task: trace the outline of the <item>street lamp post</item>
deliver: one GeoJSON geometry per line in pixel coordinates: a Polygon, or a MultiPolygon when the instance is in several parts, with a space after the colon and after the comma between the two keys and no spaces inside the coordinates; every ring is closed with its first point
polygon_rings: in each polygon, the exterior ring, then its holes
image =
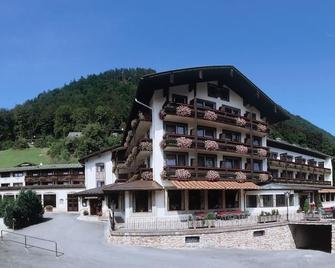
{"type": "Polygon", "coordinates": [[[285,192],[286,201],[287,213],[286,212],[287,223],[289,220],[289,202],[290,192],[285,192]]]}

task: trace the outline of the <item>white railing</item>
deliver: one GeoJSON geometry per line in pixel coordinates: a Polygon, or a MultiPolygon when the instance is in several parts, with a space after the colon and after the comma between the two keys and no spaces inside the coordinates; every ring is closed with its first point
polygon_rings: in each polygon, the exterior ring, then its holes
{"type": "MultiPolygon", "coordinates": [[[[287,215],[281,215],[277,217],[275,221],[271,221],[263,223],[259,223],[259,219],[257,215],[252,215],[247,217],[238,219],[234,219],[234,218],[222,220],[218,219],[212,220],[189,220],[189,216],[182,216],[178,218],[160,217],[162,218],[154,217],[136,217],[127,219],[126,223],[125,223],[116,227],[118,230],[137,231],[144,231],[159,230],[164,231],[170,230],[175,231],[180,230],[200,228],[225,229],[228,229],[236,227],[261,226],[267,223],[274,223],[287,222],[287,215]]],[[[289,222],[297,222],[303,220],[305,214],[301,213],[289,213],[289,222]]]]}

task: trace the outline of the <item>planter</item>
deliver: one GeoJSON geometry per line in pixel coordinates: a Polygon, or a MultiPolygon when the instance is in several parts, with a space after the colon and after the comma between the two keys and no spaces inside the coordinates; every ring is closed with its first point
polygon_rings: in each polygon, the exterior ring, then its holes
{"type": "Polygon", "coordinates": [[[280,219],[280,215],[271,215],[269,216],[258,216],[258,223],[263,223],[278,222],[280,219]]]}
{"type": "Polygon", "coordinates": [[[215,228],[215,220],[188,220],[188,227],[189,229],[206,228],[215,228]]]}

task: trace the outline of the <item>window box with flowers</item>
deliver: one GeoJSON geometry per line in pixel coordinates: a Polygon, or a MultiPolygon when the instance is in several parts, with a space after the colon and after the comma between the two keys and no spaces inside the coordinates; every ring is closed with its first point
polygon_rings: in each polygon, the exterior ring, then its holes
{"type": "Polygon", "coordinates": [[[177,145],[179,148],[186,149],[191,147],[192,145],[192,139],[191,139],[184,137],[180,137],[176,139],[177,143],[177,145]]]}
{"type": "Polygon", "coordinates": [[[236,181],[241,183],[245,182],[247,178],[245,173],[241,172],[236,172],[235,175],[236,181]]]}
{"type": "Polygon", "coordinates": [[[247,154],[248,152],[248,147],[247,147],[243,145],[237,145],[236,148],[236,152],[240,154],[247,154]]]}
{"type": "Polygon", "coordinates": [[[152,143],[148,141],[144,141],[140,142],[139,146],[139,150],[142,151],[152,151],[152,143]]]}
{"type": "Polygon", "coordinates": [[[220,179],[220,175],[219,172],[218,172],[214,170],[209,170],[206,175],[206,179],[207,179],[211,181],[216,181],[220,179]]]}
{"type": "Polygon", "coordinates": [[[204,115],[204,119],[212,121],[216,121],[217,119],[217,114],[215,112],[211,111],[205,111],[204,115]]]}
{"type": "Polygon", "coordinates": [[[245,119],[240,117],[239,116],[236,120],[236,125],[239,126],[243,127],[246,126],[247,123],[245,119]]]}
{"type": "Polygon", "coordinates": [[[191,112],[192,112],[190,108],[184,105],[181,105],[177,107],[176,110],[176,115],[185,117],[189,117],[191,116],[191,112]]]}
{"type": "Polygon", "coordinates": [[[186,180],[184,179],[189,179],[191,178],[191,174],[188,170],[184,169],[177,169],[175,172],[175,176],[177,179],[186,180]]]}
{"type": "Polygon", "coordinates": [[[144,180],[152,180],[153,178],[153,173],[149,171],[145,171],[141,173],[141,179],[144,180]]]}
{"type": "Polygon", "coordinates": [[[217,142],[215,141],[210,140],[206,140],[205,143],[205,149],[208,151],[214,151],[219,149],[219,146],[217,142]]]}
{"type": "Polygon", "coordinates": [[[266,132],[267,131],[267,127],[266,126],[262,124],[258,124],[257,126],[257,130],[262,132],[266,132]]]}
{"type": "Polygon", "coordinates": [[[268,153],[267,150],[263,149],[258,149],[257,152],[258,156],[263,157],[261,158],[267,157],[268,153]]]}

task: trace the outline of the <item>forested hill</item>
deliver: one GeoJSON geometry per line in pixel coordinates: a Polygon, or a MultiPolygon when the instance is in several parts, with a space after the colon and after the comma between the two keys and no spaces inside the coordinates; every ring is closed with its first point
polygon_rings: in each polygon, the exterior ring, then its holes
{"type": "MultiPolygon", "coordinates": [[[[77,158],[89,153],[115,144],[120,141],[119,137],[113,135],[112,131],[123,127],[130,109],[139,79],[146,74],[155,72],[151,69],[133,68],[131,69],[115,69],[100,74],[87,76],[62,87],[42,93],[34,99],[28,101],[10,110],[0,109],[0,150],[11,148],[24,148],[33,143],[35,147],[50,147],[49,154],[52,158],[64,161],[77,158]],[[70,139],[66,138],[70,131],[79,131],[83,133],[83,137],[76,139],[70,139]]],[[[328,154],[335,155],[335,137],[298,116],[291,115],[291,120],[273,126],[272,137],[279,137],[290,142],[316,149],[328,154]]]]}

